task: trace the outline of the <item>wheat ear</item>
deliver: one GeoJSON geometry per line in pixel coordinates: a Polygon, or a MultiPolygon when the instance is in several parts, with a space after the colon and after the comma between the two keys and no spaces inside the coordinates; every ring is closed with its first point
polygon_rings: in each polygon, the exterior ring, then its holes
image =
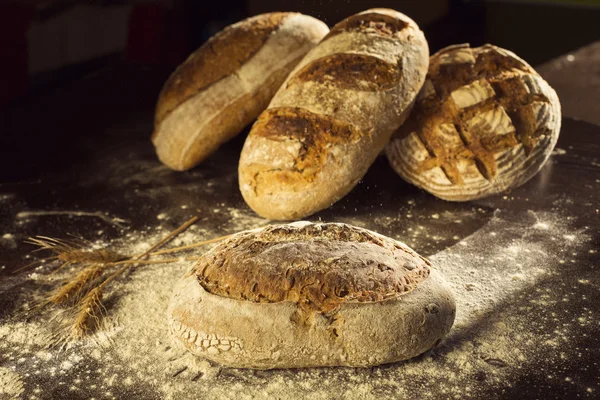
{"type": "Polygon", "coordinates": [[[101,276],[104,271],[112,265],[109,264],[92,264],[81,271],[66,284],[53,291],[49,297],[48,301],[55,304],[65,304],[69,302],[77,302],[81,297],[85,288],[96,279],[101,276]]]}
{"type": "Polygon", "coordinates": [[[94,322],[96,327],[99,326],[100,320],[105,309],[102,303],[103,292],[107,285],[125,271],[137,263],[142,258],[146,256],[178,235],[198,220],[198,216],[195,216],[169,234],[145,252],[132,258],[130,262],[124,263],[120,268],[105,279],[97,286],[86,294],[80,302],[77,315],[70,332],[71,337],[76,340],[86,335],[92,328],[91,326],[94,322]]]}
{"type": "Polygon", "coordinates": [[[76,340],[80,339],[96,328],[100,326],[100,319],[104,313],[105,309],[102,303],[102,290],[99,286],[89,291],[82,300],[80,304],[78,313],[72,326],[70,332],[70,337],[76,340]]]}

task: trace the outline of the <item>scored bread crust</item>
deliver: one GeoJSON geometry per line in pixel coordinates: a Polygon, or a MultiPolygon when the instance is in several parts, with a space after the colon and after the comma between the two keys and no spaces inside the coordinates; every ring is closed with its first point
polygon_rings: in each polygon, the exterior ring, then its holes
{"type": "Polygon", "coordinates": [[[442,49],[431,57],[427,79],[408,120],[395,134],[385,149],[392,168],[405,180],[443,199],[454,201],[467,201],[499,193],[519,186],[535,175],[547,161],[557,141],[561,123],[560,103],[555,91],[523,60],[510,51],[491,45],[474,48],[462,43],[442,49]]]}
{"type": "Polygon", "coordinates": [[[185,170],[193,167],[238,133],[266,108],[270,100],[288,74],[307,52],[327,34],[328,28],[324,23],[314,18],[297,13],[282,13],[278,12],[255,16],[230,26],[211,38],[176,69],[165,84],[159,96],[155,117],[155,128],[152,137],[159,159],[173,170],[185,170]]]}
{"type": "Polygon", "coordinates": [[[369,366],[409,359],[426,351],[449,331],[455,317],[455,306],[452,294],[441,276],[428,261],[401,243],[367,230],[343,224],[316,224],[302,222],[268,227],[237,234],[206,253],[177,286],[168,310],[170,331],[193,353],[231,367],[264,369],[321,366],[369,366]]]}
{"type": "Polygon", "coordinates": [[[400,13],[387,9],[372,9],[352,16],[334,26],[320,44],[310,51],[296,67],[273,98],[267,110],[260,115],[246,140],[240,159],[239,170],[240,190],[248,205],[261,216],[276,220],[290,220],[305,217],[331,205],[347,194],[359,181],[395,131],[405,119],[425,78],[428,64],[428,48],[423,34],[411,19],[400,13]]]}

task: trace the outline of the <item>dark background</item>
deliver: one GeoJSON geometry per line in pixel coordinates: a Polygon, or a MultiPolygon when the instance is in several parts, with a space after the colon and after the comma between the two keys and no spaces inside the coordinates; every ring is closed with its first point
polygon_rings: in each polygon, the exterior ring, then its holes
{"type": "Polygon", "coordinates": [[[131,133],[106,130],[111,120],[122,121],[139,111],[153,109],[160,88],[172,70],[209,37],[227,25],[251,15],[272,11],[299,11],[321,19],[331,26],[349,15],[373,7],[392,7],[412,17],[425,31],[432,53],[450,44],[468,42],[475,46],[490,43],[512,50],[534,66],[600,39],[600,1],[493,1],[441,0],[416,1],[388,0],[371,1],[367,0],[256,0],[64,1],[25,0],[17,2],[0,1],[0,152],[0,183],[37,179],[49,170],[59,171],[87,158],[100,144],[131,133]],[[99,135],[107,138],[92,144],[91,139],[99,135]],[[82,147],[80,141],[91,143],[82,147]]]}

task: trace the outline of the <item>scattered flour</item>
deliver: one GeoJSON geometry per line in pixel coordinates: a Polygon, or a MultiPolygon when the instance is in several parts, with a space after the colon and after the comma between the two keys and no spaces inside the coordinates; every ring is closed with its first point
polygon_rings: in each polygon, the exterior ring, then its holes
{"type": "Polygon", "coordinates": [[[168,214],[163,212],[164,213],[159,213],[156,218],[159,220],[164,220],[168,219],[168,214]]]}
{"type": "Polygon", "coordinates": [[[5,247],[9,249],[16,249],[17,247],[17,243],[16,239],[14,235],[10,233],[5,233],[0,239],[0,245],[5,247]]]}
{"type": "Polygon", "coordinates": [[[237,208],[229,207],[227,211],[230,217],[229,226],[232,226],[232,231],[236,232],[251,229],[262,226],[268,225],[270,222],[269,220],[262,218],[250,211],[241,210],[237,208]]]}
{"type": "MultiPolygon", "coordinates": [[[[179,262],[166,265],[148,265],[131,272],[128,280],[115,282],[113,290],[123,296],[106,295],[108,315],[104,320],[104,329],[85,340],[55,348],[48,345],[54,342],[50,315],[26,321],[18,317],[0,322],[0,390],[22,393],[26,386],[28,398],[45,398],[44,386],[37,383],[29,385],[27,376],[38,377],[31,382],[56,381],[66,392],[98,398],[121,398],[132,397],[178,399],[190,398],[227,399],[297,398],[330,399],[333,392],[340,398],[376,399],[393,397],[424,398],[442,394],[445,398],[480,397],[482,388],[507,385],[506,378],[540,357],[550,357],[550,350],[569,347],[572,326],[558,324],[559,320],[551,315],[538,316],[539,308],[561,302],[541,282],[562,267],[555,255],[557,245],[565,259],[575,251],[577,245],[589,239],[586,233],[569,229],[567,222],[554,215],[530,212],[522,222],[506,224],[504,213],[495,212],[483,227],[430,257],[451,284],[457,300],[457,316],[452,332],[438,347],[410,361],[370,369],[322,368],[299,370],[254,371],[221,368],[187,353],[168,333],[165,314],[174,283],[190,269],[192,262],[179,262]],[[548,331],[541,326],[540,318],[556,321],[556,329],[548,331]],[[514,308],[513,301],[524,305],[514,308]]],[[[242,210],[224,208],[229,215],[228,232],[213,232],[198,226],[187,231],[169,245],[178,246],[236,231],[267,225],[267,221],[242,210]]],[[[164,236],[164,231],[157,231],[129,235],[120,245],[119,251],[133,254],[141,252],[164,236]]],[[[595,323],[590,309],[583,309],[574,316],[577,324],[584,326],[595,323]]],[[[440,220],[456,221],[466,216],[441,214],[440,220]]],[[[201,248],[185,256],[199,255],[205,250],[201,248]]],[[[413,236],[413,245],[425,233],[413,236]]],[[[427,231],[414,224],[416,233],[427,231]]],[[[578,284],[589,285],[589,281],[581,280],[578,284]]]]}

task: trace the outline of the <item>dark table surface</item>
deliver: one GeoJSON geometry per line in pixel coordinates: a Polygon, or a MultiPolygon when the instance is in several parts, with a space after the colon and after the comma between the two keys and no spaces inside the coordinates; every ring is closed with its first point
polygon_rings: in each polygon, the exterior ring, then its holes
{"type": "MultiPolygon", "coordinates": [[[[538,67],[539,72],[557,89],[564,111],[563,126],[557,148],[547,165],[533,180],[508,193],[469,203],[451,203],[439,200],[399,180],[381,156],[356,188],[344,199],[309,220],[341,221],[359,225],[399,239],[430,258],[439,266],[457,292],[459,312],[456,328],[438,350],[414,363],[434,362],[441,366],[415,388],[395,387],[412,364],[388,366],[361,372],[361,382],[370,382],[375,391],[380,381],[384,395],[431,397],[571,398],[600,397],[600,260],[598,254],[600,239],[600,69],[600,42],[538,67]],[[452,393],[437,380],[460,369],[452,393]],[[520,356],[501,356],[514,347],[520,356]],[[495,356],[483,356],[487,344],[495,356]],[[467,357],[464,365],[457,361],[463,353],[467,357]]],[[[214,236],[265,224],[244,203],[237,186],[237,161],[244,137],[238,137],[197,168],[185,173],[171,172],[157,161],[149,140],[155,99],[166,72],[119,64],[11,107],[0,114],[3,137],[0,193],[0,326],[19,320],[18,306],[32,286],[30,271],[14,272],[17,268],[34,259],[27,255],[33,248],[22,241],[37,234],[64,238],[66,233],[92,240],[111,240],[160,225],[170,230],[194,214],[199,216],[202,229],[214,236]]],[[[58,381],[28,374],[28,357],[17,357],[18,350],[0,346],[0,366],[21,374],[25,397],[49,398],[59,396],[58,381]],[[41,392],[35,380],[44,382],[41,392]]],[[[237,379],[248,383],[248,395],[260,385],[288,376],[293,397],[309,396],[311,390],[296,384],[289,372],[275,371],[261,375],[222,374],[222,381],[187,381],[190,388],[227,388],[237,379]]],[[[347,374],[318,370],[303,377],[324,386],[333,399],[340,396],[336,389],[355,389],[347,374]]],[[[134,392],[130,386],[113,390],[115,396],[161,397],[153,386],[140,384],[134,392]]],[[[84,398],[95,395],[93,389],[61,396],[84,398]]]]}

